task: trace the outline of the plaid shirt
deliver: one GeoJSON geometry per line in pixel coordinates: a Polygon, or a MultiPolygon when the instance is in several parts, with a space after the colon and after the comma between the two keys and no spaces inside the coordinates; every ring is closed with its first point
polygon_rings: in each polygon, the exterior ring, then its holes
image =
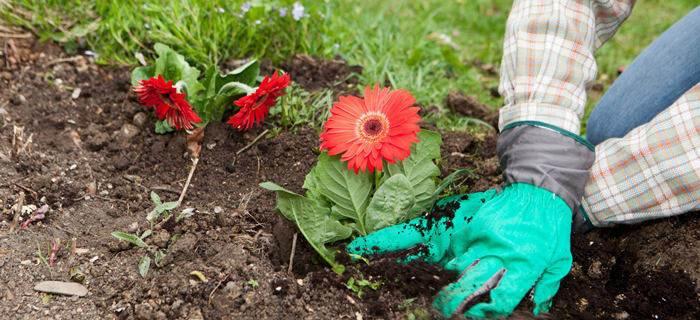
{"type": "Polygon", "coordinates": [[[607,140],[596,147],[596,160],[591,170],[583,198],[582,205],[593,226],[608,226],[621,223],[634,223],[651,219],[681,214],[700,209],[700,83],[686,93],[672,105],[649,122],[629,132],[625,137],[607,140]]]}
{"type": "MultiPolygon", "coordinates": [[[[538,121],[547,123],[578,134],[587,98],[586,90],[595,78],[597,69],[594,52],[615,33],[631,12],[635,0],[586,0],[564,1],[540,0],[516,0],[509,16],[506,31],[499,89],[506,102],[500,112],[499,129],[517,121],[538,121]]],[[[665,111],[648,123],[634,130],[623,138],[607,140],[596,147],[596,160],[586,187],[582,205],[594,226],[605,226],[617,223],[630,223],[687,212],[700,207],[700,150],[700,86],[696,86],[665,111]]]]}

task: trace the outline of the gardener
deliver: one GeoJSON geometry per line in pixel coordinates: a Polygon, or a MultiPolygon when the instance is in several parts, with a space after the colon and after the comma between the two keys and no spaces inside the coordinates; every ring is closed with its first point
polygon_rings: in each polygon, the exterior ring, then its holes
{"type": "Polygon", "coordinates": [[[438,209],[458,208],[454,215],[447,214],[441,219],[418,218],[406,224],[393,226],[353,241],[347,249],[352,253],[367,255],[416,248],[408,260],[421,259],[462,273],[459,279],[441,291],[434,302],[434,307],[446,316],[461,314],[476,318],[509,315],[532,288],[536,313],[547,311],[562,279],[571,269],[570,235],[573,223],[575,230],[632,223],[681,214],[700,208],[700,41],[700,7],[694,10],[664,33],[629,66],[603,97],[588,120],[587,140],[578,135],[586,101],[586,90],[596,76],[595,50],[611,37],[630,13],[635,0],[516,0],[507,23],[499,89],[506,102],[500,111],[498,152],[506,183],[502,189],[444,199],[438,202],[438,209]]]}

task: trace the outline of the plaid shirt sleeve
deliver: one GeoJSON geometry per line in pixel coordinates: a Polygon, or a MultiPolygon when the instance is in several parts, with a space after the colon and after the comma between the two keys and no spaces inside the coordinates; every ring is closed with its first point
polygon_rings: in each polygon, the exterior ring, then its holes
{"type": "Polygon", "coordinates": [[[593,52],[612,36],[628,16],[636,0],[515,0],[507,24],[503,52],[499,90],[506,103],[500,111],[499,126],[501,130],[510,123],[522,121],[538,121],[553,125],[576,134],[580,134],[580,121],[583,115],[586,99],[586,88],[595,79],[597,68],[593,52]]]}
{"type": "Polygon", "coordinates": [[[700,83],[686,93],[672,105],[649,122],[633,130],[622,138],[608,139],[596,147],[596,159],[590,173],[582,203],[586,215],[594,226],[604,227],[622,223],[629,224],[657,218],[672,216],[700,209],[700,83]]]}

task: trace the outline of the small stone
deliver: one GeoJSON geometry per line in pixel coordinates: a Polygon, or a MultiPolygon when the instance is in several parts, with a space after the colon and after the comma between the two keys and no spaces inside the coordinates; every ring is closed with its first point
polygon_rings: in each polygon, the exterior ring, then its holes
{"type": "Polygon", "coordinates": [[[142,303],[135,306],[135,318],[138,319],[152,319],[154,316],[153,312],[153,308],[147,303],[142,303]]]}
{"type": "Polygon", "coordinates": [[[78,99],[81,93],[81,89],[82,88],[78,87],[74,89],[71,95],[71,98],[75,100],[76,99],[78,99]]]}
{"type": "Polygon", "coordinates": [[[26,103],[27,99],[21,94],[17,94],[10,98],[10,102],[15,105],[21,105],[25,103],[26,103]]]}
{"type": "Polygon", "coordinates": [[[136,136],[140,133],[140,129],[132,124],[126,123],[120,128],[119,134],[120,138],[122,141],[126,141],[130,140],[136,136]]]}
{"type": "Polygon", "coordinates": [[[577,308],[579,311],[580,312],[584,312],[587,308],[589,304],[588,300],[585,298],[581,298],[577,303],[577,308]]]}
{"type": "Polygon", "coordinates": [[[615,319],[620,320],[628,319],[630,315],[629,314],[629,313],[625,311],[622,311],[620,312],[615,313],[611,316],[615,319]]]}
{"type": "Polygon", "coordinates": [[[120,156],[115,162],[114,164],[115,168],[116,169],[121,171],[126,169],[130,166],[130,162],[128,158],[123,156],[120,156]]]}
{"type": "Polygon", "coordinates": [[[223,209],[219,206],[215,206],[214,209],[214,213],[218,214],[223,212],[223,209]]]}
{"type": "Polygon", "coordinates": [[[229,161],[225,166],[226,171],[230,173],[234,173],[236,168],[235,165],[235,163],[231,161],[229,161]]]}
{"type": "Polygon", "coordinates": [[[95,195],[97,190],[97,186],[95,181],[92,181],[88,183],[86,189],[87,194],[94,195],[95,195]]]}
{"type": "Polygon", "coordinates": [[[2,72],[1,74],[0,72],[0,77],[5,80],[9,80],[8,81],[12,79],[12,74],[9,72],[2,72]]]}
{"type": "Polygon", "coordinates": [[[297,279],[296,282],[299,286],[303,286],[304,284],[303,279],[297,279]]]}
{"type": "Polygon", "coordinates": [[[134,125],[138,127],[145,127],[143,126],[147,123],[148,117],[145,112],[139,112],[134,115],[133,120],[132,120],[134,125]]]}
{"type": "Polygon", "coordinates": [[[594,261],[593,261],[589,267],[587,272],[588,276],[594,279],[599,279],[602,275],[602,273],[601,268],[602,264],[600,261],[596,260],[594,261]]]}
{"type": "Polygon", "coordinates": [[[74,62],[75,68],[77,72],[82,73],[88,70],[88,68],[89,68],[87,59],[81,56],[78,56],[74,62]]]}
{"type": "Polygon", "coordinates": [[[138,231],[138,222],[134,222],[128,226],[127,231],[130,233],[134,233],[138,231]]]}
{"type": "Polygon", "coordinates": [[[157,246],[161,248],[166,248],[169,240],[170,239],[170,235],[168,231],[164,230],[160,230],[153,235],[151,239],[152,243],[157,246]]]}
{"type": "Polygon", "coordinates": [[[73,282],[51,281],[43,281],[36,284],[34,288],[35,291],[43,292],[62,295],[78,296],[82,297],[88,294],[87,288],[80,284],[73,282]]]}
{"type": "Polygon", "coordinates": [[[90,136],[87,140],[87,148],[91,151],[99,151],[103,149],[109,142],[109,135],[103,132],[96,132],[90,136]]]}

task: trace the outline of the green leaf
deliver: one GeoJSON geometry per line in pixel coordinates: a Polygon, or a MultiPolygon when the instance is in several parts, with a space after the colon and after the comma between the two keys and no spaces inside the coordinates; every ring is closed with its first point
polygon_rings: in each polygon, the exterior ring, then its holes
{"type": "Polygon", "coordinates": [[[133,70],[131,74],[131,85],[133,86],[137,86],[141,80],[145,80],[150,78],[154,76],[154,72],[155,68],[154,66],[141,66],[143,67],[138,67],[133,70]]]}
{"type": "Polygon", "coordinates": [[[326,247],[326,244],[349,238],[352,233],[352,229],[343,225],[339,222],[330,216],[330,210],[317,202],[300,195],[287,190],[280,186],[271,182],[264,182],[259,185],[265,189],[276,192],[277,198],[277,208],[285,217],[295,222],[300,231],[309,243],[319,254],[324,260],[332,266],[333,270],[339,273],[343,273],[344,267],[335,261],[335,251],[326,247]]]}
{"type": "Polygon", "coordinates": [[[165,211],[169,211],[175,209],[176,207],[177,209],[178,203],[177,201],[170,201],[172,202],[167,202],[163,203],[160,207],[165,211]]]}
{"type": "Polygon", "coordinates": [[[161,250],[159,250],[154,253],[154,261],[157,267],[158,265],[158,267],[162,266],[162,263],[166,255],[165,251],[161,250]]]}
{"type": "Polygon", "coordinates": [[[150,229],[148,229],[144,231],[140,237],[140,239],[144,240],[151,235],[152,235],[152,230],[150,229]]]}
{"type": "Polygon", "coordinates": [[[260,66],[256,59],[251,61],[240,67],[228,73],[223,75],[219,73],[218,67],[214,66],[210,67],[206,70],[203,82],[206,87],[206,91],[204,95],[207,98],[201,103],[193,103],[198,113],[206,119],[220,121],[225,111],[232,106],[233,101],[237,98],[247,94],[252,91],[258,75],[260,66]]]}
{"type": "Polygon", "coordinates": [[[249,86],[254,86],[258,77],[260,69],[260,65],[257,60],[253,59],[247,63],[224,75],[221,75],[216,78],[216,91],[217,91],[226,84],[233,82],[237,82],[245,84],[249,86]]]}
{"type": "Polygon", "coordinates": [[[140,275],[144,278],[145,278],[150,268],[151,259],[148,255],[144,255],[146,256],[143,256],[138,265],[138,270],[140,275]]]}
{"type": "Polygon", "coordinates": [[[412,186],[407,177],[402,174],[396,174],[386,180],[374,194],[367,210],[366,223],[365,223],[368,233],[396,223],[404,219],[415,203],[412,186]]]}
{"type": "Polygon", "coordinates": [[[276,192],[277,196],[276,206],[279,211],[285,218],[294,222],[295,220],[293,213],[293,208],[290,206],[292,202],[286,200],[290,197],[297,196],[301,197],[302,196],[288,190],[283,187],[276,184],[268,181],[269,182],[263,182],[259,184],[260,187],[269,191],[276,192]]]}
{"type": "Polygon", "coordinates": [[[311,170],[306,176],[304,181],[303,188],[307,190],[306,195],[308,198],[316,201],[326,207],[331,207],[332,205],[328,199],[324,197],[321,191],[321,185],[319,179],[319,166],[314,166],[311,170]]]}
{"type": "Polygon", "coordinates": [[[170,126],[168,122],[164,120],[159,121],[155,122],[155,133],[160,134],[166,134],[174,131],[174,129],[170,126]]]}
{"type": "Polygon", "coordinates": [[[439,197],[442,192],[448,187],[452,184],[453,184],[456,179],[464,175],[471,174],[473,174],[473,171],[469,169],[458,169],[443,179],[434,192],[433,195],[435,198],[439,197]]]}
{"type": "Polygon", "coordinates": [[[426,130],[422,130],[418,135],[420,141],[412,146],[410,156],[402,161],[388,165],[385,174],[385,180],[397,174],[403,174],[408,178],[412,186],[415,203],[402,220],[413,218],[431,207],[435,200],[434,193],[436,189],[436,179],[440,175],[440,171],[435,162],[440,156],[440,147],[442,143],[442,139],[438,133],[426,130]]]}
{"type": "Polygon", "coordinates": [[[119,231],[115,231],[111,233],[111,235],[116,238],[130,243],[138,247],[139,247],[143,248],[148,246],[147,245],[141,238],[136,235],[129,233],[119,231]]]}
{"type": "Polygon", "coordinates": [[[246,94],[247,85],[239,82],[229,82],[220,88],[215,96],[208,101],[204,113],[208,114],[209,119],[220,121],[224,113],[237,97],[240,97],[246,94]]]}
{"type": "Polygon", "coordinates": [[[157,206],[161,205],[162,204],[161,199],[158,194],[151,190],[150,197],[153,203],[157,206]]]}
{"type": "Polygon", "coordinates": [[[154,221],[161,215],[162,211],[160,211],[159,212],[158,207],[157,207],[150,211],[146,218],[148,220],[146,221],[152,222],[154,221]]]}
{"type": "Polygon", "coordinates": [[[203,89],[203,86],[197,80],[200,73],[196,68],[190,66],[183,56],[179,54],[167,46],[161,43],[155,43],[154,49],[158,55],[155,64],[155,68],[154,72],[156,75],[160,74],[167,80],[173,81],[174,84],[182,81],[183,87],[189,97],[193,97],[197,95],[199,91],[203,89]]]}
{"type": "Polygon", "coordinates": [[[364,226],[364,218],[369,201],[373,185],[372,180],[373,176],[366,172],[360,172],[356,174],[352,171],[348,169],[346,164],[340,161],[338,156],[332,157],[323,152],[319,157],[317,165],[318,168],[316,174],[318,181],[318,189],[322,195],[334,204],[331,208],[333,215],[338,215],[355,221],[361,234],[367,234],[367,230],[364,226]]]}

